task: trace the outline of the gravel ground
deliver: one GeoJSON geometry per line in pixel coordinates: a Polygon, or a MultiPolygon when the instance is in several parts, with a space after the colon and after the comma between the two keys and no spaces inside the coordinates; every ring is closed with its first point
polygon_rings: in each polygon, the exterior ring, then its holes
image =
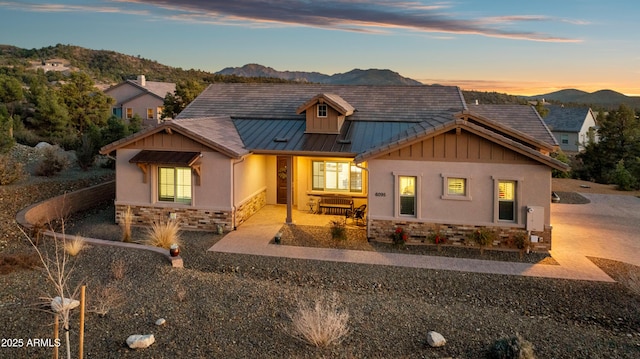
{"type": "MultiPolygon", "coordinates": [[[[74,268],[69,283],[87,283],[87,300],[96,300],[98,288],[107,287],[124,295],[104,317],[90,312],[85,319],[85,358],[258,358],[483,358],[492,343],[502,337],[520,334],[532,343],[538,358],[640,358],[640,293],[632,292],[626,278],[640,274],[639,268],[622,263],[598,259],[592,260],[621,283],[602,283],[441,271],[301,260],[205,252],[221,237],[205,232],[183,232],[185,269],[172,269],[158,253],[92,245],[70,260],[74,268]],[[323,349],[314,348],[287,335],[285,330],[298,303],[331,296],[334,292],[341,300],[341,307],[349,311],[351,332],[339,346],[323,349]],[[147,349],[130,351],[124,341],[130,334],[155,334],[156,342],[147,349]],[[426,343],[426,333],[431,330],[439,331],[448,341],[443,348],[431,348],[426,343]],[[124,263],[124,274],[120,277],[114,269],[119,260],[124,263]],[[153,323],[159,318],[166,318],[166,325],[159,327],[153,323]]],[[[0,338],[52,338],[52,315],[43,310],[38,298],[51,291],[41,271],[21,269],[0,277],[0,338]]],[[[27,187],[0,187],[2,212],[7,218],[0,225],[7,241],[0,255],[34,252],[23,239],[13,234],[14,220],[8,220],[23,206],[80,185],[71,180],[53,181],[27,187]]],[[[69,229],[91,237],[91,229],[117,240],[119,233],[108,211],[98,211],[69,229]]],[[[52,349],[24,346],[20,348],[0,348],[1,358],[50,358],[52,349]]],[[[73,313],[71,335],[74,348],[78,341],[77,311],[73,313]]],[[[51,240],[39,247],[50,252],[51,240]]],[[[142,235],[137,229],[134,238],[142,235]]]]}

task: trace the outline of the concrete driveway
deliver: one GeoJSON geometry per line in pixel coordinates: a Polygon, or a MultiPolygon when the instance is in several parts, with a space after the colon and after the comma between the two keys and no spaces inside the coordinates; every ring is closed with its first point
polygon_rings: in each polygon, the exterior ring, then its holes
{"type": "Polygon", "coordinates": [[[576,263],[586,256],[605,258],[624,262],[640,266],[640,198],[632,196],[618,195],[588,194],[580,193],[592,202],[588,204],[552,204],[551,209],[553,232],[552,256],[562,264],[572,262],[576,263]]]}

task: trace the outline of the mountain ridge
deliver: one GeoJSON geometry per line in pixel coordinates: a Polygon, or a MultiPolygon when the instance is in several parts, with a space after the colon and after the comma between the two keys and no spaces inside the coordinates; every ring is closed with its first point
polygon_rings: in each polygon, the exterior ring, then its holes
{"type": "Polygon", "coordinates": [[[248,77],[272,77],[299,82],[306,82],[328,84],[372,85],[401,85],[418,86],[423,85],[421,82],[402,76],[396,72],[386,69],[354,69],[348,72],[329,75],[316,72],[292,71],[281,71],[255,63],[251,63],[240,67],[228,67],[216,72],[216,74],[225,75],[232,75],[248,77]]]}

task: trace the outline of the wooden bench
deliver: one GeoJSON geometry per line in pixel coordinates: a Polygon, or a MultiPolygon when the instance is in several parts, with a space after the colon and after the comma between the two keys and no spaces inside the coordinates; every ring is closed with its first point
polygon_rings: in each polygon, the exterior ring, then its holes
{"type": "Polygon", "coordinates": [[[347,210],[353,211],[354,202],[352,198],[344,197],[321,197],[318,203],[318,212],[325,214],[333,214],[344,215],[347,210]]]}

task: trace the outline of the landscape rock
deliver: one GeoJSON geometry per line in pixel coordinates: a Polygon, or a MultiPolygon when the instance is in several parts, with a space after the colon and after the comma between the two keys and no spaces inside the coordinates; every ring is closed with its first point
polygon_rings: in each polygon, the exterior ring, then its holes
{"type": "Polygon", "coordinates": [[[164,318],[159,318],[155,323],[157,326],[161,326],[165,324],[166,323],[166,319],[164,318]]]}
{"type": "Polygon", "coordinates": [[[446,340],[440,333],[433,331],[429,331],[427,334],[427,340],[428,344],[432,347],[441,347],[445,345],[446,344],[446,340]]]}
{"type": "Polygon", "coordinates": [[[54,297],[51,302],[51,307],[54,312],[60,312],[67,309],[71,310],[79,306],[79,301],[77,300],[72,299],[68,298],[64,298],[64,300],[59,296],[54,297]]]}
{"type": "Polygon", "coordinates": [[[51,147],[52,145],[46,142],[40,142],[34,146],[37,149],[41,149],[51,147]]]}
{"type": "Polygon", "coordinates": [[[134,349],[141,349],[149,347],[149,346],[155,342],[155,339],[153,334],[150,334],[146,335],[130,335],[127,339],[126,341],[129,348],[134,349]]]}

